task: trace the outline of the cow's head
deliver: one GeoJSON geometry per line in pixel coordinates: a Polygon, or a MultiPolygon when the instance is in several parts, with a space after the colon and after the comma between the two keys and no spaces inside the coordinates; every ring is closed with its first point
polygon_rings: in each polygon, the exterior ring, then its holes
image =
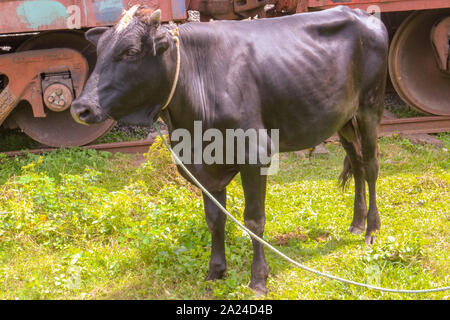
{"type": "Polygon", "coordinates": [[[71,112],[75,120],[84,124],[93,124],[112,118],[117,120],[129,118],[128,122],[151,124],[166,101],[171,86],[168,74],[172,72],[170,55],[164,54],[171,45],[171,39],[166,28],[162,27],[160,23],[161,14],[159,10],[154,11],[142,6],[134,6],[123,14],[122,18],[115,27],[107,28],[100,27],[89,30],[85,37],[97,47],[97,63],[84,88],[81,95],[72,103],[71,112]],[[132,119],[133,115],[137,115],[138,121],[132,119]]]}

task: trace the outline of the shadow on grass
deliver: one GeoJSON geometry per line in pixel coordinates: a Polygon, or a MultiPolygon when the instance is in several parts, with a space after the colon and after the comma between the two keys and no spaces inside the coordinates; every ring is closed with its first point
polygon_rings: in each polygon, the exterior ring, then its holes
{"type": "MultiPolygon", "coordinates": [[[[330,239],[326,241],[322,241],[318,242],[315,246],[311,246],[311,242],[316,240],[309,240],[308,244],[299,240],[291,241],[288,246],[278,246],[274,245],[277,249],[287,255],[291,255],[291,258],[296,259],[298,263],[303,263],[320,256],[324,256],[328,255],[334,251],[341,248],[352,245],[364,244],[364,240],[362,239],[340,238],[342,239],[330,239]]],[[[293,265],[289,262],[285,260],[270,249],[266,249],[267,256],[271,259],[277,260],[281,260],[285,261],[286,267],[293,265]]]]}

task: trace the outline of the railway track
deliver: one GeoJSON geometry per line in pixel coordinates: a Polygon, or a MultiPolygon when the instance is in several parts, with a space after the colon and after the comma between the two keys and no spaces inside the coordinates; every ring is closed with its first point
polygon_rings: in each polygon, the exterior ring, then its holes
{"type": "MultiPolygon", "coordinates": [[[[147,152],[149,147],[151,146],[154,141],[152,138],[147,140],[143,140],[124,142],[120,142],[103,144],[89,145],[81,147],[79,148],[88,150],[91,149],[99,151],[109,152],[114,153],[120,152],[121,153],[132,154],[143,153],[147,152]]],[[[59,148],[41,148],[39,149],[35,149],[15,151],[3,152],[6,156],[11,157],[23,155],[27,153],[40,154],[54,151],[59,148]]]]}
{"type": "MultiPolygon", "coordinates": [[[[435,133],[450,132],[450,116],[427,116],[425,117],[387,119],[383,119],[380,126],[379,132],[379,136],[388,136],[394,134],[407,134],[430,133],[435,133]]],[[[80,148],[85,149],[92,149],[100,151],[115,153],[119,152],[129,154],[145,153],[155,140],[150,139],[148,140],[144,140],[125,142],[120,142],[104,144],[88,145],[80,148]]],[[[57,150],[57,148],[43,148],[37,149],[3,152],[6,156],[12,157],[27,154],[25,153],[40,154],[57,150]]],[[[337,136],[332,136],[329,141],[338,140],[337,136]]]]}

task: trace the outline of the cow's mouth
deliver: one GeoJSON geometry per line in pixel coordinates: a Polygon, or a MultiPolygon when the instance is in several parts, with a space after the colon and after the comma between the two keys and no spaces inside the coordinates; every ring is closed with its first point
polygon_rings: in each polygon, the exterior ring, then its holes
{"type": "Polygon", "coordinates": [[[111,114],[111,118],[120,122],[124,124],[130,125],[134,125],[152,127],[154,122],[157,120],[160,115],[161,111],[160,107],[141,107],[133,112],[126,114],[111,114]]]}

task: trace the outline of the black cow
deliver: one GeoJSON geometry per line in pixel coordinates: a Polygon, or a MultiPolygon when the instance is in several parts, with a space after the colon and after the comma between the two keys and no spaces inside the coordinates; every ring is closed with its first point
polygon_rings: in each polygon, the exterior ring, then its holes
{"type": "MultiPolygon", "coordinates": [[[[114,28],[92,28],[86,37],[97,46],[98,61],[80,97],[73,102],[71,111],[75,119],[86,124],[94,124],[109,118],[150,125],[160,116],[169,127],[169,133],[182,127],[192,133],[194,129],[194,121],[202,121],[203,131],[213,127],[224,133],[227,128],[255,129],[279,129],[279,152],[286,152],[313,147],[337,132],[347,153],[341,178],[344,183],[353,175],[355,183],[354,215],[350,231],[359,235],[366,229],[365,243],[372,243],[381,223],[377,211],[375,187],[379,169],[377,157],[377,128],[382,116],[387,65],[388,33],[380,20],[361,11],[341,6],[336,8],[319,12],[291,15],[286,17],[240,21],[216,21],[205,23],[187,23],[179,27],[181,56],[179,77],[175,93],[166,110],[161,110],[168,98],[174,84],[177,65],[177,48],[170,31],[176,27],[160,24],[160,12],[141,7],[133,7],[114,28]],[[368,183],[370,205],[367,211],[365,196],[365,181],[368,183]]],[[[196,164],[187,166],[197,178],[225,207],[226,199],[226,187],[236,174],[240,171],[245,197],[244,219],[247,227],[259,236],[263,235],[265,220],[265,204],[266,176],[260,174],[262,163],[246,164],[196,164]]],[[[224,241],[225,216],[214,203],[204,196],[204,202],[207,224],[212,235],[211,255],[207,280],[223,278],[226,268],[224,241]]],[[[254,240],[250,287],[258,292],[267,292],[266,279],[269,273],[262,245],[254,240]]]]}

